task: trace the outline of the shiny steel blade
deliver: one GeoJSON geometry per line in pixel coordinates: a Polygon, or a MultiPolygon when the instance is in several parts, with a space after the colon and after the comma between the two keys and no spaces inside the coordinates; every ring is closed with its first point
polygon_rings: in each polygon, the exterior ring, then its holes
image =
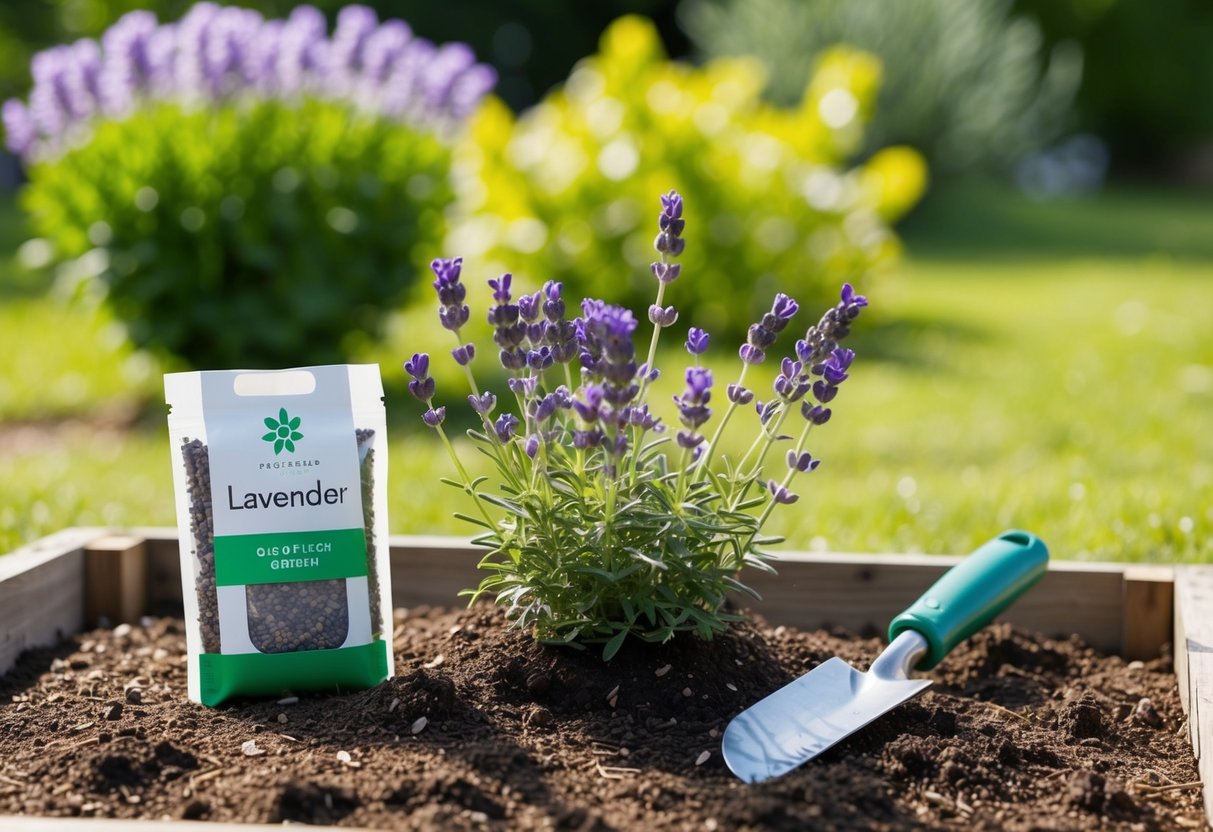
{"type": "Polygon", "coordinates": [[[836,656],[763,699],[734,718],[723,733],[722,752],[727,765],[742,780],[752,783],[783,775],[817,755],[931,685],[930,680],[909,678],[909,672],[927,650],[927,642],[915,631],[907,631],[898,636],[864,674],[836,656]]]}

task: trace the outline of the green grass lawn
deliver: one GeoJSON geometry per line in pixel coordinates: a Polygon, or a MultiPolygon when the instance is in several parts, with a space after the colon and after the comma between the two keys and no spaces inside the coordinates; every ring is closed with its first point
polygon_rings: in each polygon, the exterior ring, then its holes
{"type": "MultiPolygon", "coordinates": [[[[870,552],[963,552],[1008,526],[1040,533],[1057,557],[1158,562],[1213,559],[1213,245],[1198,230],[1213,227],[1213,206],[1179,194],[1116,192],[1096,200],[1038,205],[1000,190],[971,189],[938,198],[908,224],[910,256],[900,274],[880,285],[852,344],[860,354],[835,406],[835,419],[821,429],[811,450],[826,462],[802,482],[802,501],[775,515],[772,530],[788,535],[788,547],[870,552]]],[[[7,356],[0,382],[0,552],[68,524],[170,525],[174,522],[167,440],[158,403],[159,369],[130,351],[111,325],[83,307],[66,307],[33,291],[6,290],[0,273],[0,354],[7,356]],[[99,430],[93,413],[118,413],[143,412],[136,430],[99,430]]],[[[469,534],[451,515],[460,496],[435,483],[451,469],[435,438],[417,425],[415,408],[400,396],[399,358],[423,345],[410,341],[407,320],[374,359],[382,361],[392,396],[391,525],[394,532],[469,534]]],[[[658,403],[678,387],[684,355],[670,351],[658,403]]],[[[737,372],[734,351],[711,357],[719,389],[737,372]]],[[[748,444],[754,421],[742,418],[730,438],[733,446],[748,444]]],[[[463,396],[447,383],[447,401],[456,406],[463,396]]]]}

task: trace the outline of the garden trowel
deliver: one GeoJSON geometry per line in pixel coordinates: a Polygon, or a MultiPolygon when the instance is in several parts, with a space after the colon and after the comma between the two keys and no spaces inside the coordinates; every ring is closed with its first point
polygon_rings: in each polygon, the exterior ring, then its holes
{"type": "Polygon", "coordinates": [[[838,657],[831,658],[736,716],[723,732],[722,751],[727,765],[741,779],[751,784],[779,776],[796,768],[928,687],[931,680],[910,678],[912,670],[928,670],[938,664],[950,650],[993,619],[1046,573],[1048,550],[1042,540],[1024,531],[1009,531],[986,543],[947,572],[910,607],[893,619],[889,627],[890,644],[863,674],[838,657]]]}

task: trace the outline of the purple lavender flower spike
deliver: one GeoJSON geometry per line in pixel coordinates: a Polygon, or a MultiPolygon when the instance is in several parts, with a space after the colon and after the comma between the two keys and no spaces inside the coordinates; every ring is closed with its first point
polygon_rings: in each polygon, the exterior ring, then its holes
{"type": "Polygon", "coordinates": [[[491,413],[496,404],[496,396],[489,391],[485,391],[478,396],[471,393],[468,397],[469,404],[475,412],[483,416],[491,413]]]}
{"type": "Polygon", "coordinates": [[[578,430],[573,432],[573,443],[575,448],[584,449],[598,447],[601,443],[605,436],[600,429],[594,428],[593,429],[582,431],[578,430]]]}
{"type": "MultiPolygon", "coordinates": [[[[681,237],[685,227],[685,220],[682,219],[683,203],[682,197],[672,189],[669,193],[661,196],[662,211],[659,217],[659,233],[654,243],[655,249],[661,254],[676,257],[682,253],[685,247],[685,242],[681,237]]],[[[654,271],[655,276],[664,282],[669,282],[676,278],[677,273],[665,280],[654,271]]]]}
{"type": "Polygon", "coordinates": [[[508,304],[511,299],[512,273],[506,273],[497,279],[488,279],[488,284],[494,291],[493,298],[499,304],[508,304]]]}
{"type": "Polygon", "coordinates": [[[362,54],[362,60],[364,83],[373,87],[383,83],[386,79],[394,63],[403,51],[412,36],[411,28],[402,21],[393,19],[384,22],[367,37],[362,54]]]}
{"type": "Polygon", "coordinates": [[[494,425],[494,429],[498,438],[503,444],[508,442],[514,434],[519,422],[518,417],[511,413],[505,413],[498,417],[494,425]]]}
{"type": "Polygon", "coordinates": [[[553,357],[551,348],[547,346],[543,346],[538,349],[528,352],[527,359],[527,363],[530,368],[536,371],[541,371],[553,365],[553,357]]]}
{"type": "Polygon", "coordinates": [[[648,315],[648,319],[656,326],[667,328],[673,326],[676,322],[678,318],[678,313],[674,306],[670,306],[663,308],[655,304],[649,306],[648,315]]]}
{"type": "Polygon", "coordinates": [[[451,355],[459,366],[466,366],[475,357],[475,348],[473,343],[468,343],[460,346],[451,351],[451,355]]]}
{"type": "Polygon", "coordinates": [[[542,292],[536,292],[531,295],[521,295],[518,301],[518,306],[520,315],[523,320],[532,323],[538,320],[542,307],[542,292]]]}
{"type": "Polygon", "coordinates": [[[429,426],[433,428],[437,428],[444,422],[446,414],[446,407],[441,407],[428,409],[422,416],[423,421],[429,426]]]}
{"type": "Polygon", "coordinates": [[[555,394],[549,394],[540,399],[531,401],[528,406],[528,410],[529,414],[535,422],[540,423],[545,421],[555,414],[558,407],[559,401],[555,394]]]}
{"type": "Polygon", "coordinates": [[[747,405],[754,399],[754,393],[741,385],[733,383],[728,385],[726,391],[729,401],[738,405],[747,405]]]}
{"type": "Polygon", "coordinates": [[[582,386],[581,391],[584,401],[574,398],[572,402],[572,408],[583,421],[592,424],[600,418],[603,399],[603,390],[601,385],[592,383],[582,386]]]}
{"type": "Polygon", "coordinates": [[[708,333],[704,330],[696,327],[691,327],[688,332],[685,347],[689,354],[696,356],[701,355],[708,349],[710,337],[708,333]]]}
{"type": "Polygon", "coordinates": [[[773,479],[770,479],[767,484],[768,490],[777,504],[789,505],[794,503],[799,499],[798,495],[793,493],[773,479]]]}
{"type": "Polygon", "coordinates": [[[786,458],[788,467],[799,472],[804,472],[815,470],[820,464],[820,459],[814,459],[809,452],[802,452],[798,454],[795,450],[788,450],[786,458]]]}

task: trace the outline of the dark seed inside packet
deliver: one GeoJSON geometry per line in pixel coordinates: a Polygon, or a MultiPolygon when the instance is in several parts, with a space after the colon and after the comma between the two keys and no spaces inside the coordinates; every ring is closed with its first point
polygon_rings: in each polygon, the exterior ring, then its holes
{"type": "MultiPolygon", "coordinates": [[[[346,579],[249,585],[246,590],[249,635],[254,646],[263,653],[280,653],[339,648],[345,641],[349,628],[346,579]]],[[[189,498],[190,526],[197,566],[195,584],[204,653],[220,653],[220,629],[217,598],[211,481],[208,448],[200,439],[187,439],[182,446],[189,498]]],[[[373,430],[359,429],[355,431],[359,453],[364,527],[366,536],[372,636],[378,638],[381,619],[374,530],[373,430]]]]}

